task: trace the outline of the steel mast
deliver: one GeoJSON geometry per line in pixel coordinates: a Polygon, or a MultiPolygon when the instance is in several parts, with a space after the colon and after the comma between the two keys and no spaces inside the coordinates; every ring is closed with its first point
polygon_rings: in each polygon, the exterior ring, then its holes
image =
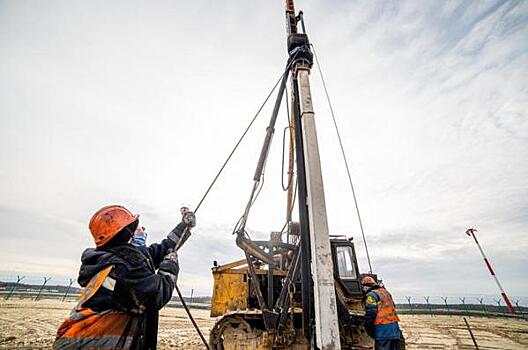
{"type": "Polygon", "coordinates": [[[320,349],[340,349],[339,327],[333,268],[323,182],[315,120],[310,87],[309,75],[313,60],[313,56],[304,27],[302,12],[296,17],[293,0],[286,0],[286,16],[288,52],[292,61],[291,74],[297,168],[302,264],[303,325],[305,334],[311,342],[315,331],[316,346],[320,349]],[[298,33],[297,22],[302,24],[302,33],[298,33]]]}

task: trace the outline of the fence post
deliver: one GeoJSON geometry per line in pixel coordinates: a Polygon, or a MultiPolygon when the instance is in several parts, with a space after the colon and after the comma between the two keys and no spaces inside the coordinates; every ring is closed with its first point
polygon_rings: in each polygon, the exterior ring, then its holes
{"type": "Polygon", "coordinates": [[[424,298],[427,304],[431,317],[433,317],[433,313],[429,302],[430,297],[428,296],[424,296],[424,298]]]}
{"type": "Polygon", "coordinates": [[[483,303],[484,298],[480,297],[482,298],[476,298],[477,300],[480,304],[485,314],[487,314],[487,309],[485,305],[483,303]]]}
{"type": "Polygon", "coordinates": [[[498,306],[498,313],[502,313],[501,310],[501,304],[500,306],[501,302],[501,299],[494,299],[498,306]]]}
{"type": "Polygon", "coordinates": [[[460,298],[459,296],[459,299],[462,303],[463,304],[463,308],[466,312],[467,314],[468,312],[468,311],[467,307],[465,303],[466,297],[460,298]]]}
{"type": "Polygon", "coordinates": [[[450,310],[449,306],[447,302],[448,297],[441,297],[441,298],[444,302],[446,306],[447,312],[449,314],[451,313],[450,310]]]}
{"type": "Polygon", "coordinates": [[[189,305],[189,308],[191,308],[193,300],[193,293],[194,289],[191,289],[191,293],[189,305]]]}
{"type": "Polygon", "coordinates": [[[69,281],[69,285],[62,299],[62,302],[64,302],[74,281],[74,279],[70,278],[69,281]]]}
{"type": "Polygon", "coordinates": [[[7,300],[11,297],[14,292],[15,289],[19,284],[25,277],[26,276],[21,276],[17,275],[17,281],[15,285],[14,285],[10,291],[10,292],[5,298],[5,300],[7,300]]]}
{"type": "Polygon", "coordinates": [[[409,306],[409,307],[412,312],[411,298],[413,297],[409,296],[405,296],[406,300],[407,299],[409,306]]]}
{"type": "Polygon", "coordinates": [[[519,312],[522,312],[520,305],[519,306],[520,301],[518,300],[516,300],[515,303],[516,307],[519,312]]]}
{"type": "Polygon", "coordinates": [[[43,289],[46,284],[51,278],[52,277],[44,277],[44,283],[42,284],[36,297],[34,300],[37,301],[39,298],[41,294],[43,289]]]}

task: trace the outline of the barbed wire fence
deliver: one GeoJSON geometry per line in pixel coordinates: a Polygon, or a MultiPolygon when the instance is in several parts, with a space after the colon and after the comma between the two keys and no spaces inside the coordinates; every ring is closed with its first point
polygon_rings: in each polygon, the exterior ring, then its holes
{"type": "MultiPolygon", "coordinates": [[[[446,294],[434,296],[426,295],[415,295],[395,296],[394,298],[399,314],[454,315],[512,316],[503,304],[500,296],[471,294],[463,295],[446,294]]],[[[29,299],[37,302],[44,299],[53,299],[68,302],[74,301],[79,297],[81,290],[75,278],[18,274],[19,275],[0,275],[0,300],[8,301],[18,299],[29,299]]],[[[194,287],[185,291],[185,301],[194,308],[210,309],[210,296],[196,296],[194,287]]],[[[512,296],[512,301],[515,305],[516,317],[528,318],[528,297],[512,296]]],[[[176,307],[182,306],[178,300],[174,299],[168,305],[176,307]]]]}
{"type": "MultiPolygon", "coordinates": [[[[0,275],[0,301],[10,301],[23,299],[37,302],[45,299],[50,300],[59,300],[62,302],[71,302],[77,300],[81,292],[81,288],[78,284],[76,279],[72,278],[45,276],[41,276],[18,274],[20,275],[0,275]]],[[[203,309],[210,309],[210,297],[194,296],[195,288],[188,288],[188,290],[184,290],[184,299],[192,308],[203,309]]],[[[177,297],[173,297],[168,306],[176,307],[180,307],[181,304],[177,297]]]]}
{"type": "Polygon", "coordinates": [[[394,297],[398,313],[403,314],[457,315],[472,316],[503,316],[528,318],[528,297],[513,296],[513,302],[515,305],[516,314],[509,313],[508,308],[502,304],[502,300],[500,296],[488,295],[479,295],[469,294],[465,296],[455,295],[422,296],[418,295],[409,295],[402,297],[398,296],[394,297]]]}

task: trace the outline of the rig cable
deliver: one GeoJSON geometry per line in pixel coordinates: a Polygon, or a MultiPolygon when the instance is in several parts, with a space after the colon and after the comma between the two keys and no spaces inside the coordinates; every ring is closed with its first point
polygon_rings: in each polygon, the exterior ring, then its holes
{"type": "Polygon", "coordinates": [[[354,201],[361,232],[365,248],[367,258],[369,266],[369,273],[372,273],[372,267],[365,234],[361,217],[354,187],[348,163],[342,141],[337,122],[335,116],[333,108],[329,95],[325,81],[315,48],[312,44],[310,44],[314,53],[314,56],[322,83],[324,89],[334,125],[341,150],[349,181],[354,201]]]}
{"type": "Polygon", "coordinates": [[[277,117],[280,110],[281,103],[286,89],[290,68],[295,60],[297,54],[294,54],[288,61],[282,75],[277,83],[280,81],[280,85],[273,110],[268,127],[266,129],[266,134],[257,165],[253,178],[253,187],[248,201],[241,219],[235,227],[235,233],[242,235],[246,234],[246,226],[251,208],[255,203],[263,187],[263,183],[264,175],[275,128],[277,117]]]}
{"type": "Polygon", "coordinates": [[[200,200],[194,211],[196,213],[200,207],[219,177],[237,149],[260,114],[262,110],[266,104],[285,74],[287,74],[288,69],[282,73],[269,93],[246,128],[241,136],[219,170],[212,181],[200,200]]]}
{"type": "MultiPolygon", "coordinates": [[[[268,94],[265,99],[248,125],[217,173],[195,208],[193,213],[196,213],[202,204],[223,171],[245,137],[256,120],[262,110],[266,104],[285,74],[287,74],[290,66],[291,66],[291,61],[287,67],[287,68],[280,76],[271,90],[268,94]]],[[[209,346],[202,333],[185,302],[181,293],[177,285],[175,283],[175,288],[177,292],[179,298],[185,310],[195,329],[199,335],[206,348],[209,349],[209,346]]],[[[262,187],[257,191],[257,197],[260,192],[262,187]]]]}
{"type": "Polygon", "coordinates": [[[177,285],[175,283],[175,289],[186,312],[187,312],[188,316],[199,335],[204,345],[208,350],[210,349],[209,345],[203,335],[192,315],[188,307],[185,302],[183,297],[177,285]]]}
{"type": "Polygon", "coordinates": [[[284,169],[285,151],[285,147],[286,131],[290,131],[290,139],[293,127],[290,124],[290,112],[288,95],[288,91],[289,90],[285,89],[286,114],[288,126],[285,127],[283,131],[282,147],[282,151],[281,174],[281,184],[283,191],[288,191],[292,183],[293,175],[292,173],[288,172],[288,183],[285,187],[284,182],[284,169]]]}

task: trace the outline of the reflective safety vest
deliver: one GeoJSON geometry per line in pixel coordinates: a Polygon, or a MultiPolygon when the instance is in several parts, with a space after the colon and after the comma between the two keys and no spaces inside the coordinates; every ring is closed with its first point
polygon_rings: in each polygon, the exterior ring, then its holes
{"type": "Polygon", "coordinates": [[[89,308],[84,307],[84,304],[93,297],[100,288],[106,288],[113,291],[115,284],[115,280],[108,275],[114,266],[109,266],[98,273],[92,278],[83,290],[76,306],[72,311],[68,319],[65,320],[59,328],[56,339],[53,345],[53,350],[86,349],[118,349],[127,350],[131,349],[134,337],[136,335],[138,326],[138,317],[122,311],[114,310],[105,310],[100,312],[96,312],[89,308]]]}
{"type": "Polygon", "coordinates": [[[377,294],[380,299],[377,304],[377,312],[376,317],[374,321],[374,325],[386,324],[398,322],[400,321],[398,316],[396,312],[395,305],[391,295],[385,288],[379,288],[372,291],[377,294]]]}

